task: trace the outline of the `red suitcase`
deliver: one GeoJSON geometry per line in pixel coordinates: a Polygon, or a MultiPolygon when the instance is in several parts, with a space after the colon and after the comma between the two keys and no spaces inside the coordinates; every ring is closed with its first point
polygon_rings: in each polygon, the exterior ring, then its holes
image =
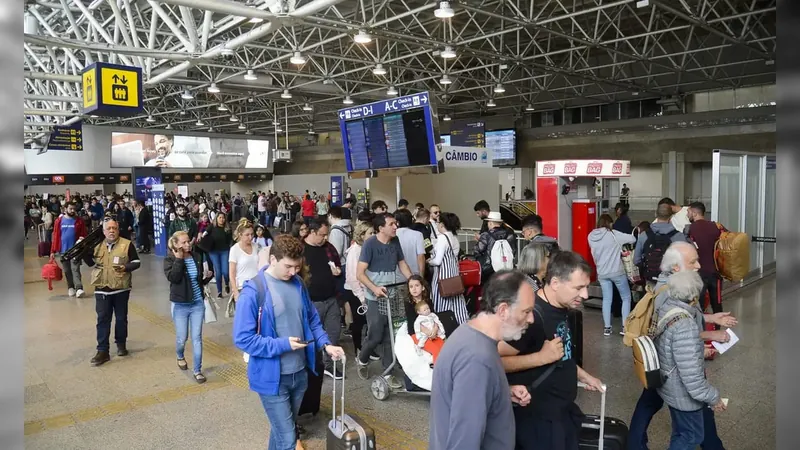
{"type": "Polygon", "coordinates": [[[37,228],[37,232],[39,240],[37,249],[38,257],[49,257],[51,252],[51,243],[46,241],[46,233],[44,224],[39,224],[37,228]]]}

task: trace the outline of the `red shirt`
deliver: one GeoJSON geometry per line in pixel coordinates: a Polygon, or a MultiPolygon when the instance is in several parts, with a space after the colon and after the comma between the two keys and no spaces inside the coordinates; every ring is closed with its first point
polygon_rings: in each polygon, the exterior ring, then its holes
{"type": "Polygon", "coordinates": [[[715,244],[720,238],[721,232],[718,228],[716,223],[708,220],[696,220],[689,226],[689,237],[696,245],[698,253],[700,266],[700,271],[705,274],[714,274],[718,272],[715,264],[714,253],[715,244]]]}
{"type": "Polygon", "coordinates": [[[308,199],[303,201],[301,205],[302,209],[302,215],[306,217],[313,216],[315,215],[315,202],[312,200],[308,199]]]}

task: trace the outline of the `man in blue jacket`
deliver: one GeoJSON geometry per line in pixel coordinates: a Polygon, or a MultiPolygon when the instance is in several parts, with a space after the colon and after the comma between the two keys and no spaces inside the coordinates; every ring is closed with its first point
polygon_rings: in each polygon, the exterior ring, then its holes
{"type": "Polygon", "coordinates": [[[303,247],[300,241],[289,235],[281,235],[276,238],[271,248],[268,267],[260,271],[256,277],[246,282],[239,296],[234,321],[233,334],[234,344],[249,355],[248,376],[251,389],[259,395],[271,426],[268,450],[294,450],[296,445],[295,420],[308,384],[307,367],[316,373],[315,362],[315,352],[323,350],[334,360],[344,359],[344,350],[340,347],[331,345],[330,339],[324,330],[317,312],[311,301],[307,290],[298,274],[303,264],[303,247]]]}

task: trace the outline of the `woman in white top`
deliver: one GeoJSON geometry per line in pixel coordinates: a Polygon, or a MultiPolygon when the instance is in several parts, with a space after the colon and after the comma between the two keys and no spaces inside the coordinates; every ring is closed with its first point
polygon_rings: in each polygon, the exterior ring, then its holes
{"type": "Polygon", "coordinates": [[[324,195],[321,195],[316,203],[316,211],[317,215],[321,221],[326,221],[329,210],[328,202],[324,195]]]}
{"type": "Polygon", "coordinates": [[[460,276],[458,261],[459,244],[456,234],[461,225],[458,216],[452,213],[442,213],[438,228],[440,234],[433,251],[434,256],[427,263],[434,268],[433,273],[431,288],[435,312],[453,311],[459,324],[463,324],[469,320],[469,315],[463,294],[448,297],[444,297],[440,294],[438,285],[440,280],[460,276]]]}
{"type": "Polygon", "coordinates": [[[236,242],[231,248],[229,254],[229,269],[231,285],[236,288],[232,290],[234,300],[238,299],[239,292],[242,288],[245,281],[251,279],[257,275],[259,267],[258,262],[258,249],[254,239],[254,230],[253,223],[246,219],[241,219],[234,233],[234,239],[236,242]]]}
{"type": "Polygon", "coordinates": [[[366,318],[357,312],[359,307],[365,303],[365,296],[364,287],[357,278],[357,268],[362,248],[363,242],[374,233],[374,229],[370,223],[359,222],[353,231],[352,242],[351,246],[345,252],[346,261],[345,266],[346,271],[345,276],[345,295],[350,311],[346,316],[346,323],[348,314],[351,318],[349,326],[354,345],[357,355],[360,351],[362,342],[362,332],[366,322],[366,318]]]}

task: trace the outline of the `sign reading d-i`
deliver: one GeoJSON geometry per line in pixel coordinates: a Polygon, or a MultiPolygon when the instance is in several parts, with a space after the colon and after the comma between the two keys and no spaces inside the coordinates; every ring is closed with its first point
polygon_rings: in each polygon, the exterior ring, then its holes
{"type": "Polygon", "coordinates": [[[83,106],[83,113],[101,116],[114,117],[129,116],[139,114],[143,111],[142,88],[142,72],[140,67],[123,66],[99,62],[86,67],[82,72],[83,106]]]}

